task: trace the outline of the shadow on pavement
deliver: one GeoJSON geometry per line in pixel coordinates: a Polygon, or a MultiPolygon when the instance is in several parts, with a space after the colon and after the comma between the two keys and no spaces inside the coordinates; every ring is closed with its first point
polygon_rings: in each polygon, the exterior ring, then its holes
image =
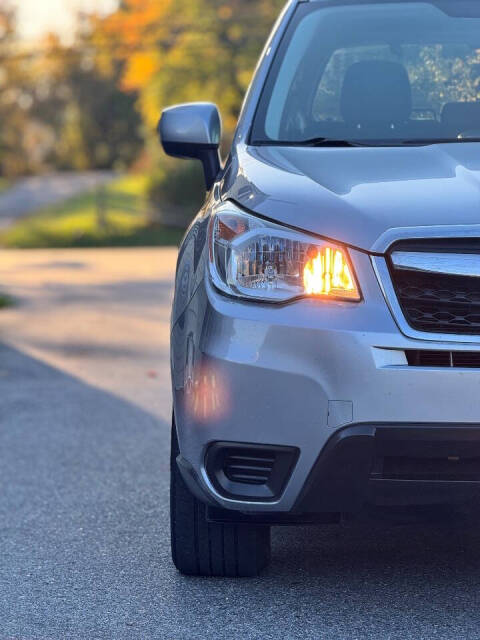
{"type": "MultiPolygon", "coordinates": [[[[127,301],[133,310],[139,305],[147,305],[151,307],[153,299],[160,304],[170,304],[172,296],[172,284],[170,279],[153,281],[149,280],[142,281],[136,280],[97,284],[88,283],[82,284],[63,283],[55,282],[43,284],[41,288],[41,295],[47,298],[49,306],[73,303],[77,305],[82,305],[86,308],[90,305],[102,303],[109,306],[127,301]]],[[[35,291],[38,287],[34,285],[30,290],[35,291]]],[[[23,301],[24,304],[29,302],[23,301]]]]}
{"type": "Polygon", "coordinates": [[[278,639],[423,638],[478,638],[480,539],[477,512],[470,510],[453,517],[450,511],[431,512],[423,523],[406,520],[365,520],[341,526],[274,530],[272,567],[258,580],[233,580],[184,579],[174,571],[169,556],[168,489],[169,425],[132,404],[83,382],[9,347],[0,344],[0,637],[30,640],[93,638],[183,639],[238,638],[278,639]]]}
{"type": "Polygon", "coordinates": [[[167,485],[169,457],[169,426],[150,414],[115,396],[90,386],[12,348],[0,344],[0,638],[76,638],[115,637],[114,628],[127,629],[128,616],[136,616],[141,603],[135,601],[135,585],[143,586],[150,573],[160,577],[168,560],[164,542],[168,535],[167,485]]]}

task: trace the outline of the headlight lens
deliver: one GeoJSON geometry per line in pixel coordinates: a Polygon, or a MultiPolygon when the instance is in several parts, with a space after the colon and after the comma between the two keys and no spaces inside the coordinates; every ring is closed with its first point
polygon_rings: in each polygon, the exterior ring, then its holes
{"type": "Polygon", "coordinates": [[[264,301],[279,302],[305,296],[316,296],[329,299],[360,300],[360,295],[346,247],[274,224],[245,213],[230,203],[220,208],[212,217],[210,224],[210,262],[212,279],[218,288],[231,295],[264,301]]]}

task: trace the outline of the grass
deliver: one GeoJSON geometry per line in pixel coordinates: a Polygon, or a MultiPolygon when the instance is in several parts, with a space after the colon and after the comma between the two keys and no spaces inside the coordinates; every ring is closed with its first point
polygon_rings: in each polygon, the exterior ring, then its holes
{"type": "Polygon", "coordinates": [[[9,248],[56,248],[122,246],[173,246],[178,245],[183,234],[182,230],[163,226],[152,221],[148,213],[146,194],[147,179],[143,176],[134,175],[121,178],[108,185],[102,192],[91,192],[78,196],[60,204],[40,211],[34,215],[20,220],[0,234],[0,245],[9,248]]]}
{"type": "Polygon", "coordinates": [[[4,294],[0,293],[0,310],[9,307],[13,305],[13,300],[8,296],[4,294]]]}

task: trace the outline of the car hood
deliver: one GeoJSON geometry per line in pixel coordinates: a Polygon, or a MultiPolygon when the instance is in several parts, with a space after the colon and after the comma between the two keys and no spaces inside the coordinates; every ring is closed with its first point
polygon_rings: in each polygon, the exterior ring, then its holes
{"type": "Polygon", "coordinates": [[[223,198],[230,198],[252,211],[284,223],[346,243],[365,250],[375,250],[380,237],[395,228],[447,225],[474,225],[480,223],[480,143],[456,143],[409,147],[301,148],[297,147],[263,147],[238,146],[225,173],[223,185],[223,198]]]}

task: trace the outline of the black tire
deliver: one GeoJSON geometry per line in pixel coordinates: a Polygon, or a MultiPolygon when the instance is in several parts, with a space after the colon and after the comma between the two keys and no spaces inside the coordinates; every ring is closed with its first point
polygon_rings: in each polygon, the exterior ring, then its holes
{"type": "Polygon", "coordinates": [[[270,527],[265,526],[224,524],[207,522],[205,505],[194,497],[187,487],[179,471],[176,461],[179,451],[175,424],[173,421],[172,430],[170,506],[171,504],[171,542],[173,563],[183,575],[214,577],[255,577],[268,565],[270,558],[270,527]]]}

